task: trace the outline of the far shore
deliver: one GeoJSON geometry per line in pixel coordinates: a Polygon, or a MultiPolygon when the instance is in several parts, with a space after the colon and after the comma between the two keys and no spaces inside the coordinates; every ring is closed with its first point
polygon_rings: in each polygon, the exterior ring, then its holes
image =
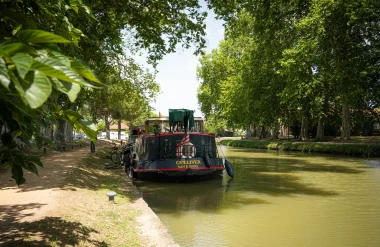
{"type": "Polygon", "coordinates": [[[338,138],[334,138],[326,142],[319,142],[311,140],[305,141],[301,141],[297,139],[285,138],[285,137],[277,140],[253,138],[245,139],[241,139],[241,137],[227,137],[217,138],[221,145],[250,148],[265,149],[271,150],[292,151],[327,153],[341,155],[364,157],[371,158],[376,157],[380,157],[380,137],[376,136],[370,136],[366,137],[360,136],[353,136],[350,140],[342,141],[338,138]]]}

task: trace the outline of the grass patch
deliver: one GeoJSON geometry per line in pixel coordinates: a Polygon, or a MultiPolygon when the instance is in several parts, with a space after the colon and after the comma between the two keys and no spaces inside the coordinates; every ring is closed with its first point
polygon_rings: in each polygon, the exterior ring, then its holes
{"type": "MultiPolygon", "coordinates": [[[[47,156],[52,154],[56,154],[60,153],[60,149],[58,147],[49,145],[42,146],[41,148],[38,148],[36,144],[31,144],[31,148],[26,150],[26,152],[32,155],[38,156],[41,157],[47,156]],[[45,149],[46,155],[44,152],[44,147],[45,149]]],[[[71,141],[73,142],[68,142],[64,145],[66,150],[62,150],[65,152],[75,150],[79,148],[85,147],[89,147],[90,145],[90,140],[83,139],[80,139],[76,140],[71,141]]]]}
{"type": "Polygon", "coordinates": [[[222,140],[220,144],[229,146],[250,148],[265,149],[275,150],[290,151],[313,152],[328,153],[332,154],[345,155],[359,156],[364,157],[380,157],[380,144],[373,142],[363,142],[359,143],[355,142],[350,143],[316,142],[300,142],[268,141],[246,140],[222,140]]]}
{"type": "Polygon", "coordinates": [[[0,246],[51,246],[55,247],[70,246],[96,247],[115,246],[119,247],[126,246],[146,246],[137,229],[136,217],[142,214],[136,207],[132,206],[132,202],[139,198],[138,192],[127,178],[123,169],[105,169],[104,164],[109,161],[103,159],[106,151],[99,150],[96,154],[92,154],[88,157],[81,160],[77,166],[71,170],[56,200],[57,204],[48,213],[49,217],[29,222],[22,222],[18,220],[28,216],[28,210],[42,208],[44,204],[35,203],[14,205],[10,208],[6,206],[0,206],[0,212],[7,211],[6,216],[0,219],[0,246]],[[118,192],[114,202],[110,202],[105,194],[109,191],[118,192]]]}
{"type": "Polygon", "coordinates": [[[86,246],[94,246],[91,241],[106,243],[109,246],[140,246],[140,240],[135,219],[140,213],[137,209],[131,206],[132,202],[139,198],[138,194],[132,184],[126,177],[123,169],[105,169],[104,164],[109,161],[102,158],[105,154],[105,150],[100,150],[96,154],[84,159],[80,166],[69,175],[68,182],[64,189],[71,198],[66,208],[64,219],[69,221],[80,222],[87,227],[94,230],[94,234],[90,235],[89,241],[82,243],[86,246]],[[114,202],[109,202],[106,193],[109,191],[115,191],[117,195],[114,202]]]}

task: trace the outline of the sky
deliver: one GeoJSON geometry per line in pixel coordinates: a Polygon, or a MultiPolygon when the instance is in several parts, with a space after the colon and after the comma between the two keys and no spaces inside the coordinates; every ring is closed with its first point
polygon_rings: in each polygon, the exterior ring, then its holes
{"type": "MultiPolygon", "coordinates": [[[[179,48],[176,53],[166,55],[158,64],[157,68],[158,72],[156,76],[156,81],[160,86],[161,92],[155,101],[151,105],[157,115],[160,111],[163,115],[168,116],[168,109],[178,109],[183,108],[195,110],[195,116],[203,116],[199,109],[197,97],[197,90],[199,83],[196,78],[196,69],[197,68],[199,56],[193,55],[194,49],[190,48],[186,50],[181,48],[179,48]]],[[[208,11],[208,15],[206,19],[206,34],[205,38],[207,43],[206,52],[210,52],[218,46],[219,42],[223,39],[224,32],[223,21],[215,19],[215,15],[212,11],[208,11]]],[[[151,68],[151,66],[144,62],[145,58],[141,57],[135,59],[145,67],[151,68]]]]}

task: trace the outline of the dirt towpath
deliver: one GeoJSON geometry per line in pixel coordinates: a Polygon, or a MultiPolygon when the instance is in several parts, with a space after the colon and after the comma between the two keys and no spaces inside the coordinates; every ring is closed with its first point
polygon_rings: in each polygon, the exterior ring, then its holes
{"type": "MultiPolygon", "coordinates": [[[[82,158],[87,157],[90,153],[90,147],[85,147],[64,152],[52,154],[41,158],[44,164],[44,168],[39,169],[39,177],[29,172],[25,173],[26,183],[18,188],[11,176],[10,170],[0,173],[0,246],[24,246],[24,241],[31,234],[35,235],[41,234],[38,229],[45,221],[49,217],[59,218],[62,207],[59,205],[62,200],[62,194],[68,192],[63,190],[67,176],[71,170],[77,167],[82,158]]],[[[144,243],[150,246],[178,246],[169,234],[158,218],[141,198],[133,203],[142,212],[136,219],[139,225],[140,234],[144,243]]],[[[97,149],[109,145],[109,143],[100,141],[97,145],[97,149]]],[[[103,243],[98,246],[108,246],[103,243]]],[[[75,245],[68,242],[69,246],[75,245]]]]}

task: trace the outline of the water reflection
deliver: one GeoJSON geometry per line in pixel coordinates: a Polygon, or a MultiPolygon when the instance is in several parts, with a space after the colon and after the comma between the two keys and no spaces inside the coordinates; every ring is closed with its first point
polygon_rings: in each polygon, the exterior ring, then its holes
{"type": "Polygon", "coordinates": [[[368,160],[364,163],[367,165],[363,168],[380,168],[380,160],[368,160]]]}
{"type": "Polygon", "coordinates": [[[318,188],[306,182],[302,179],[301,172],[328,173],[356,174],[363,172],[356,169],[343,166],[322,164],[316,164],[310,163],[305,160],[288,159],[283,157],[281,159],[271,158],[240,158],[233,156],[229,157],[235,164],[234,168],[237,175],[235,190],[251,191],[273,195],[287,195],[302,194],[324,196],[331,196],[339,194],[335,191],[327,190],[322,188],[318,188]]]}
{"type": "Polygon", "coordinates": [[[224,178],[214,180],[194,183],[158,183],[142,181],[136,181],[135,184],[141,195],[151,208],[157,213],[180,213],[195,210],[205,212],[215,212],[222,208],[237,208],[241,205],[258,204],[269,203],[263,200],[252,198],[247,198],[243,197],[238,194],[230,193],[234,188],[234,179],[227,176],[222,177],[224,178]]]}

